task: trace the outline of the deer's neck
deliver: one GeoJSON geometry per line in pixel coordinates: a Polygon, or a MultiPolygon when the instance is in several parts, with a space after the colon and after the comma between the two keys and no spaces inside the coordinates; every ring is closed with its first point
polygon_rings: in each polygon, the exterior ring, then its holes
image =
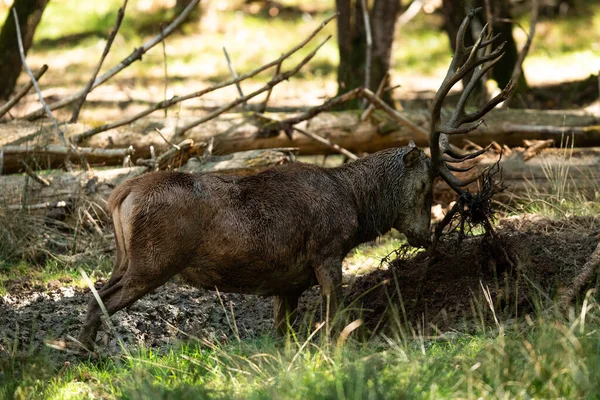
{"type": "Polygon", "coordinates": [[[357,244],[373,240],[391,229],[399,216],[398,208],[401,202],[398,196],[398,188],[403,178],[403,171],[396,171],[395,163],[389,161],[384,157],[369,156],[335,169],[331,171],[338,176],[354,202],[358,218],[359,228],[356,236],[357,244]]]}

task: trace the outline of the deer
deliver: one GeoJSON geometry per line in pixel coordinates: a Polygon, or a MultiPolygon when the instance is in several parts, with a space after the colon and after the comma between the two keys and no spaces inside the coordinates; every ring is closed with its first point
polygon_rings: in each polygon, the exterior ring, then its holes
{"type": "MultiPolygon", "coordinates": [[[[409,244],[416,247],[427,247],[432,243],[431,214],[433,180],[439,176],[459,195],[465,186],[478,179],[479,175],[465,181],[459,180],[452,172],[462,170],[451,164],[480,156],[486,149],[467,154],[460,154],[448,144],[448,135],[469,133],[479,126],[484,115],[511,95],[513,83],[473,114],[465,111],[466,102],[476,83],[502,56],[503,44],[485,56],[477,54],[496,40],[484,28],[473,46],[465,48],[464,37],[469,23],[478,10],[472,10],[464,19],[458,33],[457,46],[447,74],[433,100],[429,135],[430,157],[412,143],[405,147],[386,149],[334,168],[325,168],[298,162],[276,166],[250,176],[214,173],[192,174],[170,171],[156,171],[128,180],[113,190],[108,202],[116,241],[116,258],[110,278],[97,293],[109,315],[121,310],[178,275],[186,282],[205,289],[273,297],[275,332],[281,336],[287,332],[302,293],[317,283],[328,308],[326,319],[331,320],[340,306],[342,297],[342,261],[355,246],[374,240],[394,228],[405,235],[409,244]],[[464,88],[454,112],[444,124],[441,120],[442,105],[451,88],[471,72],[471,80],[464,88]]],[[[91,298],[78,341],[86,347],[93,348],[101,322],[102,310],[95,298],[91,298]]]]}

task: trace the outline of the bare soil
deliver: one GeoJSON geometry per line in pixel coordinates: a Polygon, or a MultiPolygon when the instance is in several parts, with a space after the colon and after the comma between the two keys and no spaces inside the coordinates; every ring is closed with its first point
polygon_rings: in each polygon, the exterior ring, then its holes
{"type": "MultiPolygon", "coordinates": [[[[563,286],[569,285],[596,246],[600,237],[600,217],[574,218],[558,221],[527,217],[500,220],[495,240],[482,236],[467,237],[458,247],[456,236],[450,235],[441,241],[437,254],[428,268],[423,252],[413,256],[401,256],[366,275],[356,276],[345,288],[346,304],[359,305],[364,308],[362,315],[369,329],[389,329],[395,325],[394,313],[400,316],[404,327],[411,326],[422,334],[436,334],[453,329],[469,329],[482,321],[493,322],[493,316],[483,294],[483,288],[489,291],[497,317],[503,321],[535,311],[536,300],[547,301],[555,298],[563,286]]],[[[128,347],[142,345],[156,349],[166,349],[178,341],[194,337],[223,341],[261,336],[272,331],[272,307],[270,299],[232,294],[219,294],[170,282],[112,317],[117,332],[128,347]]],[[[89,290],[52,281],[47,288],[22,288],[0,298],[0,360],[15,352],[34,352],[44,349],[44,340],[76,335],[85,315],[86,303],[90,297],[89,290]]],[[[299,319],[319,318],[320,297],[316,287],[304,294],[301,302],[299,319]]],[[[115,336],[104,334],[104,351],[110,354],[119,354],[121,350],[115,336]]]]}

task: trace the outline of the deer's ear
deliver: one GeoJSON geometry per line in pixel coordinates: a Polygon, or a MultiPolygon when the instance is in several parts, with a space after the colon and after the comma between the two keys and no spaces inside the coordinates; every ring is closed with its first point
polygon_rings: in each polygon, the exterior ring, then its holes
{"type": "Polygon", "coordinates": [[[420,158],[420,152],[418,148],[416,147],[410,147],[410,149],[403,157],[403,161],[406,167],[411,167],[415,166],[418,162],[420,158]]]}

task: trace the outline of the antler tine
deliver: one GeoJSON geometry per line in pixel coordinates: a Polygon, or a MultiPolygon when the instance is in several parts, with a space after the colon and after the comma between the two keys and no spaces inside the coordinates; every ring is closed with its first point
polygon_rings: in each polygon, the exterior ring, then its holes
{"type": "Polygon", "coordinates": [[[469,167],[463,167],[465,168],[460,167],[456,167],[446,163],[444,164],[448,170],[455,172],[467,172],[474,168],[476,165],[474,164],[469,167]]]}
{"type": "Polygon", "coordinates": [[[510,97],[514,91],[516,87],[516,82],[511,80],[501,92],[485,105],[475,112],[465,115],[462,119],[462,123],[472,122],[481,118],[487,113],[500,103],[504,101],[510,97]]]}
{"type": "Polygon", "coordinates": [[[451,128],[456,128],[464,123],[464,117],[466,116],[465,109],[466,103],[468,99],[481,77],[497,63],[498,63],[504,53],[501,53],[500,55],[476,71],[471,78],[460,97],[455,110],[448,124],[451,128]]]}
{"type": "Polygon", "coordinates": [[[432,127],[439,125],[441,115],[440,113],[443,102],[451,88],[462,78],[455,79],[457,74],[457,71],[461,69],[464,62],[464,57],[467,51],[464,45],[464,40],[467,29],[471,21],[474,17],[482,8],[480,7],[469,11],[467,15],[463,20],[458,30],[455,52],[445,77],[437,92],[432,104],[431,121],[432,127]]]}
{"type": "MultiPolygon", "coordinates": [[[[500,33],[499,33],[481,42],[478,49],[481,49],[486,47],[496,41],[501,35],[500,33]]],[[[473,45],[466,47],[465,50],[469,52],[473,49],[474,45],[473,45]]]]}
{"type": "Polygon", "coordinates": [[[477,157],[485,153],[491,148],[492,144],[490,144],[483,149],[464,155],[456,153],[450,149],[446,149],[442,157],[442,161],[448,163],[457,163],[472,159],[477,157]],[[452,159],[445,157],[445,155],[449,155],[452,159]]]}
{"type": "Polygon", "coordinates": [[[456,192],[460,194],[464,192],[462,187],[466,186],[478,180],[486,171],[485,170],[473,177],[465,180],[461,180],[454,176],[450,170],[445,166],[447,165],[442,164],[439,169],[439,174],[450,187],[456,192]]]}

